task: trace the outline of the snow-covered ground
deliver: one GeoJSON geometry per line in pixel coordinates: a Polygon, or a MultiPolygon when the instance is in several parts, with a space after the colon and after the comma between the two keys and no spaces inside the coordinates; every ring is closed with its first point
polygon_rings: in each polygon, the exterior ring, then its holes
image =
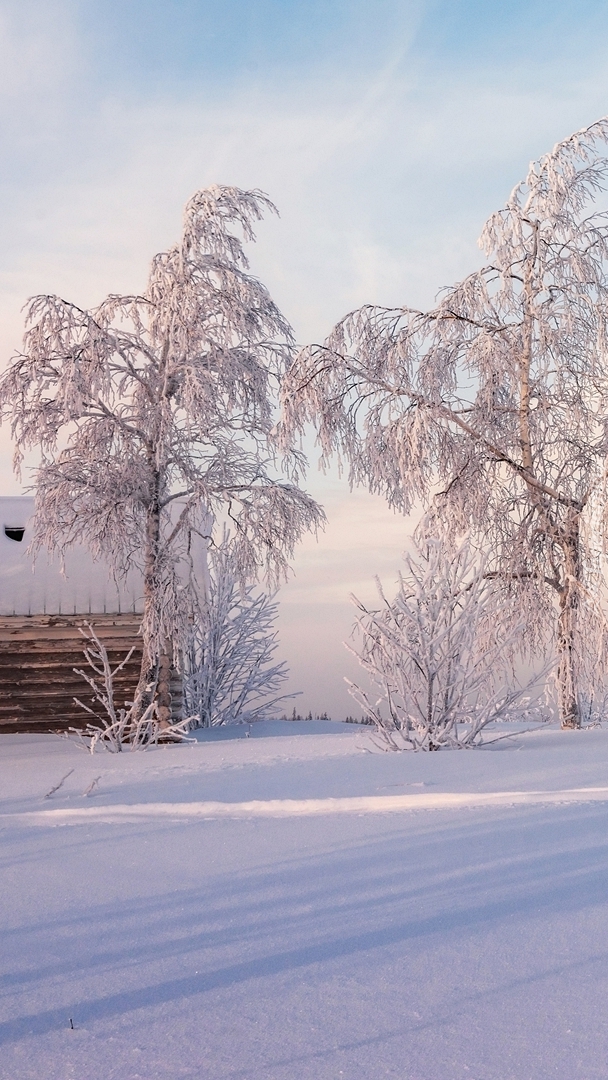
{"type": "Polygon", "coordinates": [[[546,728],[475,752],[371,754],[368,729],[340,724],[275,722],[201,736],[197,744],[138,753],[87,755],[78,745],[52,736],[0,737],[1,954],[0,1078],[8,1080],[243,1080],[538,1080],[591,1080],[608,1077],[608,1040],[605,1017],[608,988],[608,729],[571,733],[546,728]],[[72,769],[56,793],[44,797],[72,769]]]}

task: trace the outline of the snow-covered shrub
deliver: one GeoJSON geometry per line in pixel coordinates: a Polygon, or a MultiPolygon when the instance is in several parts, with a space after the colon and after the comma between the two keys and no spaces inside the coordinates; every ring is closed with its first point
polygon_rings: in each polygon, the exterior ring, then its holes
{"type": "Polygon", "coordinates": [[[363,640],[360,652],[350,648],[381,695],[375,701],[366,690],[347,679],[350,693],[373,721],[383,749],[437,750],[450,747],[469,747],[481,744],[483,729],[493,721],[511,719],[517,713],[521,718],[540,717],[540,709],[530,710],[530,693],[540,682],[536,676],[523,687],[516,682],[511,662],[523,626],[514,624],[506,635],[501,636],[500,597],[491,578],[484,574],[484,564],[477,562],[468,541],[450,553],[439,540],[427,540],[416,546],[416,555],[405,555],[406,569],[393,602],[388,602],[378,579],[377,586],[383,607],[371,612],[353,596],[359,614],[356,624],[363,640]]]}
{"type": "Polygon", "coordinates": [[[83,739],[88,740],[88,748],[92,754],[98,745],[112,752],[120,752],[124,749],[145,749],[161,741],[189,741],[186,733],[190,725],[191,717],[175,722],[159,722],[155,696],[141,715],[135,715],[134,702],[119,708],[116,702],[114,681],[118,673],[125,667],[134,651],[134,646],[119,664],[112,667],[105,647],[89,623],[86,631],[80,631],[85,641],[84,653],[89,669],[74,669],[76,673],[82,676],[94,693],[93,702],[102,707],[100,712],[78,699],[74,699],[86,712],[95,718],[95,723],[89,723],[83,730],[69,729],[83,739]]]}
{"type": "Polygon", "coordinates": [[[252,722],[276,715],[277,706],[294,696],[280,693],[289,674],[285,662],[273,662],[279,639],[275,626],[278,606],[273,596],[240,582],[233,551],[226,537],[222,544],[210,553],[206,601],[193,626],[184,662],[184,710],[192,719],[192,726],[210,727],[239,722],[252,722]]]}

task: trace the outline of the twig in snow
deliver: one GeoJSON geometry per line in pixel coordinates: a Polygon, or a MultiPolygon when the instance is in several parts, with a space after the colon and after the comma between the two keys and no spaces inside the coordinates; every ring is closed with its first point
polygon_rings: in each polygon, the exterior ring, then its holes
{"type": "Polygon", "coordinates": [[[97,776],[99,777],[94,778],[88,788],[82,793],[83,797],[87,797],[93,790],[101,778],[101,776],[97,776]]]}
{"type": "Polygon", "coordinates": [[[44,797],[47,798],[56,792],[61,788],[65,781],[74,771],[73,767],[72,769],[68,771],[56,786],[52,787],[46,794],[44,797]]]}

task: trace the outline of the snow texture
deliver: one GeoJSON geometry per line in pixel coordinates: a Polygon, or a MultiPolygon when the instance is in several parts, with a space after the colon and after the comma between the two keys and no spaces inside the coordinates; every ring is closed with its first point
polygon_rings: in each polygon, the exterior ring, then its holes
{"type": "Polygon", "coordinates": [[[77,744],[48,735],[4,735],[0,768],[3,955],[0,1073],[2,1080],[331,1080],[462,1080],[593,1080],[608,1076],[608,1051],[603,1004],[608,986],[608,731],[565,732],[544,728],[475,752],[372,754],[369,729],[333,723],[273,722],[199,733],[197,744],[136,753],[87,755],[77,744]]]}

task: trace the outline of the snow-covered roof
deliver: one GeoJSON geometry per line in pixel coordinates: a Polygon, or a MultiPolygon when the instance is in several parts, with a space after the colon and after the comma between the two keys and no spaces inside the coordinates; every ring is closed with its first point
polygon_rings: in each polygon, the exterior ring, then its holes
{"type": "Polygon", "coordinates": [[[31,521],[34,510],[34,498],[29,496],[0,497],[0,615],[67,614],[112,613],[134,611],[140,612],[143,608],[141,575],[134,571],[118,587],[108,565],[100,561],[95,561],[87,550],[80,546],[73,547],[65,555],[63,575],[57,557],[53,560],[44,550],[38,555],[35,564],[27,549],[32,538],[31,521]]]}

